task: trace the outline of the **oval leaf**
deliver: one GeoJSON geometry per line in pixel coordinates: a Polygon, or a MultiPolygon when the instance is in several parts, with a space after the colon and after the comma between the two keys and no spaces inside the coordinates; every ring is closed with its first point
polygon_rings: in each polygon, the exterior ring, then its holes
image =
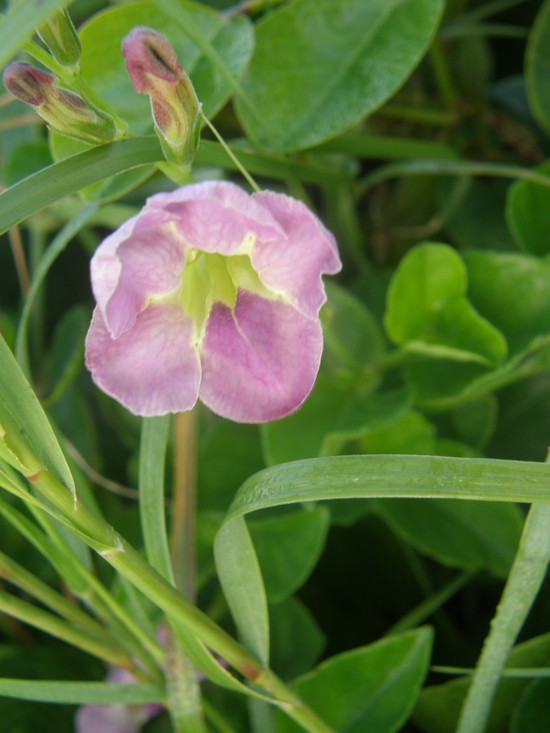
{"type": "Polygon", "coordinates": [[[278,150],[293,150],[310,146],[336,135],[379,107],[403,84],[423,55],[437,27],[443,6],[442,0],[368,0],[298,0],[280,11],[272,13],[257,27],[255,52],[243,84],[244,97],[238,96],[237,110],[251,138],[267,148],[278,150]]]}
{"type": "MultiPolygon", "coordinates": [[[[378,733],[391,733],[398,730],[408,717],[413,707],[427,671],[431,648],[432,634],[429,629],[423,628],[333,657],[295,684],[295,691],[338,733],[364,733],[369,730],[378,733]]],[[[295,723],[279,714],[277,724],[279,733],[299,733],[302,729],[295,723]]]]}

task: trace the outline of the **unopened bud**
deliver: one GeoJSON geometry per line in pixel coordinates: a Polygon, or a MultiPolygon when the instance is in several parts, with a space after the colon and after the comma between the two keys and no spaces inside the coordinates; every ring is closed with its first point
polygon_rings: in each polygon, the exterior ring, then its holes
{"type": "Polygon", "coordinates": [[[123,41],[122,52],[134,87],[138,93],[144,93],[150,96],[152,112],[156,131],[165,155],[168,159],[174,162],[190,165],[198,147],[200,130],[201,107],[191,81],[183,69],[172,46],[166,37],[153,29],[142,27],[135,27],[123,41]]]}
{"type": "Polygon", "coordinates": [[[38,32],[39,36],[48,48],[55,59],[61,65],[67,67],[74,67],[78,65],[80,61],[81,51],[81,43],[78,34],[66,9],[62,8],[54,14],[38,32]]]}
{"type": "Polygon", "coordinates": [[[5,86],[16,97],[33,106],[36,112],[53,128],[65,135],[82,141],[99,144],[112,141],[116,136],[116,126],[112,117],[94,107],[77,95],[58,87],[54,76],[23,62],[16,62],[7,67],[3,76],[5,86]]]}

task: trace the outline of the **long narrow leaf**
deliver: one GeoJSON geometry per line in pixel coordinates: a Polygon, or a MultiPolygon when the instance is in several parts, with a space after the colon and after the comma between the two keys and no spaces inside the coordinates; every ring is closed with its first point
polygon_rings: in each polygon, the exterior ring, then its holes
{"type": "Polygon", "coordinates": [[[360,498],[427,498],[550,503],[550,466],[544,463],[487,459],[467,459],[444,457],[384,455],[343,456],[305,460],[289,463],[266,469],[254,475],[241,486],[230,509],[226,520],[265,508],[309,501],[360,498]]]}
{"type": "Polygon", "coordinates": [[[14,185],[0,195],[0,234],[56,201],[93,183],[123,171],[164,160],[158,141],[155,137],[139,137],[103,145],[65,159],[49,166],[14,185]]]}
{"type": "Polygon", "coordinates": [[[164,689],[160,686],[141,684],[118,684],[89,682],[43,681],[0,678],[0,695],[7,697],[26,700],[52,703],[77,705],[90,704],[118,704],[123,705],[165,702],[166,697],[164,689]]]}
{"type": "Polygon", "coordinates": [[[141,438],[139,473],[140,514],[142,530],[147,557],[151,565],[170,582],[174,582],[166,529],[164,493],[164,473],[165,458],[170,422],[169,416],[143,419],[141,438]]]}
{"type": "Polygon", "coordinates": [[[0,422],[5,430],[12,429],[22,438],[28,447],[46,468],[54,473],[74,495],[75,491],[74,481],[67,463],[47,418],[37,398],[30,388],[22,371],[4,340],[0,336],[0,422]]]}

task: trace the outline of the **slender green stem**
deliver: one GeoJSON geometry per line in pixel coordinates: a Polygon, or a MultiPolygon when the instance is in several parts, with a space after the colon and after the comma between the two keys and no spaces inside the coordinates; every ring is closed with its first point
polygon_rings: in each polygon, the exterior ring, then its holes
{"type": "Polygon", "coordinates": [[[441,38],[448,39],[470,37],[495,37],[525,39],[529,36],[530,29],[527,27],[520,27],[508,24],[484,23],[475,24],[473,23],[460,23],[456,22],[441,31],[441,38]]]}
{"type": "Polygon", "coordinates": [[[229,157],[233,162],[255,192],[260,192],[261,189],[248,172],[244,166],[234,154],[226,143],[221,135],[215,127],[202,112],[202,116],[205,123],[213,133],[229,157]]]}
{"type": "Polygon", "coordinates": [[[517,554],[489,633],[487,637],[461,712],[457,733],[481,733],[485,730],[490,713],[493,699],[501,675],[514,642],[523,625],[545,577],[550,557],[550,505],[534,504],[531,508],[526,521],[523,534],[517,554]]]}
{"type": "Polygon", "coordinates": [[[439,90],[441,99],[445,106],[452,112],[455,111],[457,95],[453,84],[445,55],[439,38],[436,38],[432,44],[430,51],[430,58],[433,71],[439,90]]]}
{"type": "Polygon", "coordinates": [[[108,643],[110,638],[103,627],[76,605],[54,590],[48,585],[29,572],[15,561],[0,551],[0,577],[24,591],[64,618],[92,635],[108,643]]]}
{"type": "Polygon", "coordinates": [[[470,176],[490,176],[508,178],[516,180],[523,180],[546,187],[550,187],[550,176],[532,169],[511,165],[486,162],[441,160],[420,160],[416,161],[407,161],[385,165],[363,178],[359,183],[357,189],[357,194],[363,194],[372,187],[384,181],[395,178],[422,175],[470,176]]]}
{"type": "Polygon", "coordinates": [[[429,109],[399,105],[392,103],[383,107],[376,111],[376,116],[392,119],[399,119],[428,125],[446,127],[456,124],[457,120],[456,113],[445,110],[429,109]]]}
{"type": "Polygon", "coordinates": [[[397,634],[419,625],[436,611],[455,594],[471,581],[470,580],[476,575],[475,571],[460,573],[439,590],[417,606],[404,616],[387,631],[385,635],[390,635],[397,634]]]}
{"type": "Polygon", "coordinates": [[[89,634],[76,628],[62,619],[29,603],[4,592],[0,592],[0,612],[5,613],[25,623],[52,635],[70,644],[86,651],[102,659],[108,663],[137,671],[130,657],[113,639],[105,640],[89,634]]]}
{"type": "MultiPolygon", "coordinates": [[[[550,677],[550,667],[527,667],[521,668],[507,667],[502,670],[501,678],[524,679],[545,679],[550,677]]],[[[475,672],[475,668],[467,668],[439,665],[435,665],[431,667],[431,671],[438,673],[451,675],[455,676],[459,675],[466,676],[470,676],[475,672]]]]}

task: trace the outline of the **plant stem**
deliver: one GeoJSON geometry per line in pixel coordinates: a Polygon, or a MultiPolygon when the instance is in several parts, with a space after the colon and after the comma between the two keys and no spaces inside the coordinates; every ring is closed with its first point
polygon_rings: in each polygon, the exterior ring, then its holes
{"type": "Polygon", "coordinates": [[[84,541],[104,558],[116,570],[166,613],[172,623],[180,624],[188,632],[194,635],[225,660],[249,681],[273,697],[273,701],[309,733],[335,733],[332,729],[307,706],[270,670],[264,668],[252,654],[190,602],[151,567],[138,552],[125,541],[111,526],[72,495],[54,475],[43,469],[25,477],[45,500],[44,508],[73,529],[84,541]]]}
{"type": "Polygon", "coordinates": [[[511,649],[516,638],[522,627],[544,579],[550,559],[550,506],[543,504],[533,504],[527,518],[519,548],[511,571],[476,668],[461,713],[457,733],[483,733],[488,722],[494,695],[511,649]]]}

